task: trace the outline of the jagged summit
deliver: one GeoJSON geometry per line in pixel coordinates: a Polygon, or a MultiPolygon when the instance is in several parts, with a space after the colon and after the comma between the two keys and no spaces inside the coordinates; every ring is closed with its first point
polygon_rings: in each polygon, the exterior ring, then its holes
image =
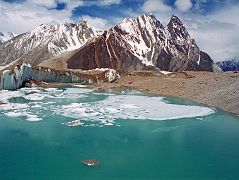
{"type": "Polygon", "coordinates": [[[158,21],[154,15],[150,14],[144,14],[140,16],[135,19],[127,18],[125,18],[122,22],[117,25],[118,26],[122,28],[122,29],[127,31],[128,30],[127,27],[130,28],[144,28],[157,27],[161,27],[162,29],[163,25],[159,22],[161,21],[158,21]],[[136,26],[140,25],[139,26],[139,27],[136,26]]]}
{"type": "Polygon", "coordinates": [[[173,15],[170,20],[170,21],[167,26],[168,30],[173,33],[170,34],[174,35],[172,34],[177,35],[172,38],[180,37],[178,38],[190,39],[190,36],[187,30],[186,29],[186,28],[182,22],[177,16],[173,15]]]}
{"type": "Polygon", "coordinates": [[[175,22],[175,23],[183,25],[183,24],[179,17],[175,15],[172,15],[170,19],[170,22],[168,23],[172,23],[175,22]]]}

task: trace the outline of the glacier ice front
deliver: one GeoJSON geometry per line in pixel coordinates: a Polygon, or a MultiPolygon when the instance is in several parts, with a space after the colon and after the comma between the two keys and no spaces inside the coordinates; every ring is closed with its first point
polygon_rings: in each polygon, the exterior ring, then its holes
{"type": "Polygon", "coordinates": [[[110,69],[94,70],[96,71],[92,74],[87,74],[87,72],[79,72],[75,73],[74,71],[68,70],[62,70],[64,71],[56,70],[44,67],[33,67],[29,64],[24,64],[11,67],[5,67],[4,69],[0,70],[0,90],[4,89],[9,90],[15,90],[23,86],[27,80],[32,79],[40,81],[49,82],[73,83],[87,84],[103,82],[112,82],[119,78],[121,77],[117,74],[116,70],[110,69]]]}

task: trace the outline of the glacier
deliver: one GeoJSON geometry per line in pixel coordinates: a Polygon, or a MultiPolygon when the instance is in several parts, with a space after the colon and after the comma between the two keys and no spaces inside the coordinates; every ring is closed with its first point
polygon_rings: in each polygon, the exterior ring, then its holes
{"type": "Polygon", "coordinates": [[[35,80],[47,82],[73,83],[88,84],[102,82],[112,82],[116,80],[119,76],[116,71],[117,70],[110,69],[106,69],[98,71],[98,73],[89,74],[73,72],[69,70],[70,71],[61,71],[48,68],[40,67],[33,67],[29,64],[25,63],[21,65],[17,65],[13,68],[9,68],[0,71],[0,90],[2,89],[11,90],[15,90],[21,88],[27,80],[33,79],[35,80]]]}

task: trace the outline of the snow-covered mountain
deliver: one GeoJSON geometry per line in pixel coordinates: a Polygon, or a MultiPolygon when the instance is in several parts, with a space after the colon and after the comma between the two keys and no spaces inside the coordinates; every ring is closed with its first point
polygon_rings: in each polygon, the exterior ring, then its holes
{"type": "Polygon", "coordinates": [[[168,25],[164,27],[153,15],[147,15],[145,14],[135,19],[124,19],[121,23],[106,31],[100,36],[90,41],[67,60],[68,68],[92,69],[97,68],[102,68],[106,67],[110,68],[128,70],[134,70],[154,68],[158,68],[162,70],[171,71],[196,70],[213,71],[213,62],[209,55],[201,51],[196,44],[194,40],[190,36],[185,27],[178,17],[174,16],[173,15],[168,25]]]}
{"type": "Polygon", "coordinates": [[[17,35],[11,32],[0,32],[0,44],[5,42],[11,39],[17,35]]]}
{"type": "Polygon", "coordinates": [[[30,31],[20,35],[12,41],[8,41],[0,45],[0,64],[4,65],[8,64],[17,59],[32,63],[33,64],[37,64],[44,60],[49,58],[60,54],[66,51],[71,51],[79,48],[83,45],[90,39],[100,34],[102,32],[92,27],[89,27],[86,21],[81,21],[75,24],[72,23],[58,24],[54,26],[43,24],[30,31]]]}
{"type": "Polygon", "coordinates": [[[125,19],[117,25],[104,32],[98,31],[93,28],[88,26],[86,21],[82,21],[76,24],[69,23],[61,24],[54,26],[43,24],[30,31],[0,45],[0,65],[8,64],[16,60],[28,62],[36,65],[40,64],[46,66],[50,66],[59,69],[63,66],[58,66],[64,64],[65,68],[74,69],[84,69],[107,68],[127,70],[158,69],[168,71],[200,70],[205,71],[213,71],[215,65],[210,57],[207,53],[201,51],[189,34],[181,21],[178,17],[173,16],[167,26],[163,26],[153,15],[148,15],[144,14],[135,19],[125,19]],[[72,51],[69,53],[63,53],[67,51],[72,51]]]}
{"type": "Polygon", "coordinates": [[[239,58],[235,58],[231,60],[220,61],[216,63],[224,72],[227,71],[239,71],[239,58]]]}

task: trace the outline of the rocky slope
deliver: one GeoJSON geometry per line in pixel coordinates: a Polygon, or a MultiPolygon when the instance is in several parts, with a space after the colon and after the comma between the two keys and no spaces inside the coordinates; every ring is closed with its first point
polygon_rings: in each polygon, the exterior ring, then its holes
{"type": "Polygon", "coordinates": [[[79,48],[87,42],[90,38],[94,37],[100,33],[100,31],[88,26],[86,21],[81,21],[76,24],[71,23],[59,24],[54,26],[43,24],[37,27],[33,30],[20,35],[16,37],[10,41],[0,44],[0,65],[6,65],[16,60],[21,61],[28,62],[35,65],[49,58],[60,54],[66,51],[70,51],[79,48]]]}
{"type": "Polygon", "coordinates": [[[174,16],[173,15],[168,25],[164,27],[153,15],[145,15],[145,14],[135,19],[124,19],[121,23],[106,31],[100,36],[90,41],[82,47],[72,56],[67,61],[67,68],[74,69],[89,69],[109,67],[114,69],[125,70],[159,69],[169,71],[182,71],[186,70],[201,71],[213,71],[213,61],[207,53],[201,51],[195,42],[190,36],[185,27],[178,17],[174,16]]]}
{"type": "Polygon", "coordinates": [[[236,57],[235,59],[222,61],[216,63],[224,72],[227,71],[239,71],[239,58],[237,59],[236,57]]]}
{"type": "Polygon", "coordinates": [[[209,106],[218,107],[223,110],[229,112],[236,113],[239,117],[239,92],[239,73],[231,72],[226,73],[220,72],[219,73],[191,71],[183,72],[176,72],[165,75],[159,74],[156,70],[155,72],[149,71],[142,71],[138,72],[131,72],[121,73],[121,78],[115,83],[111,83],[93,84],[90,87],[101,89],[124,88],[138,89],[138,90],[166,96],[174,96],[182,98],[191,100],[196,102],[205,104],[209,106]]]}

